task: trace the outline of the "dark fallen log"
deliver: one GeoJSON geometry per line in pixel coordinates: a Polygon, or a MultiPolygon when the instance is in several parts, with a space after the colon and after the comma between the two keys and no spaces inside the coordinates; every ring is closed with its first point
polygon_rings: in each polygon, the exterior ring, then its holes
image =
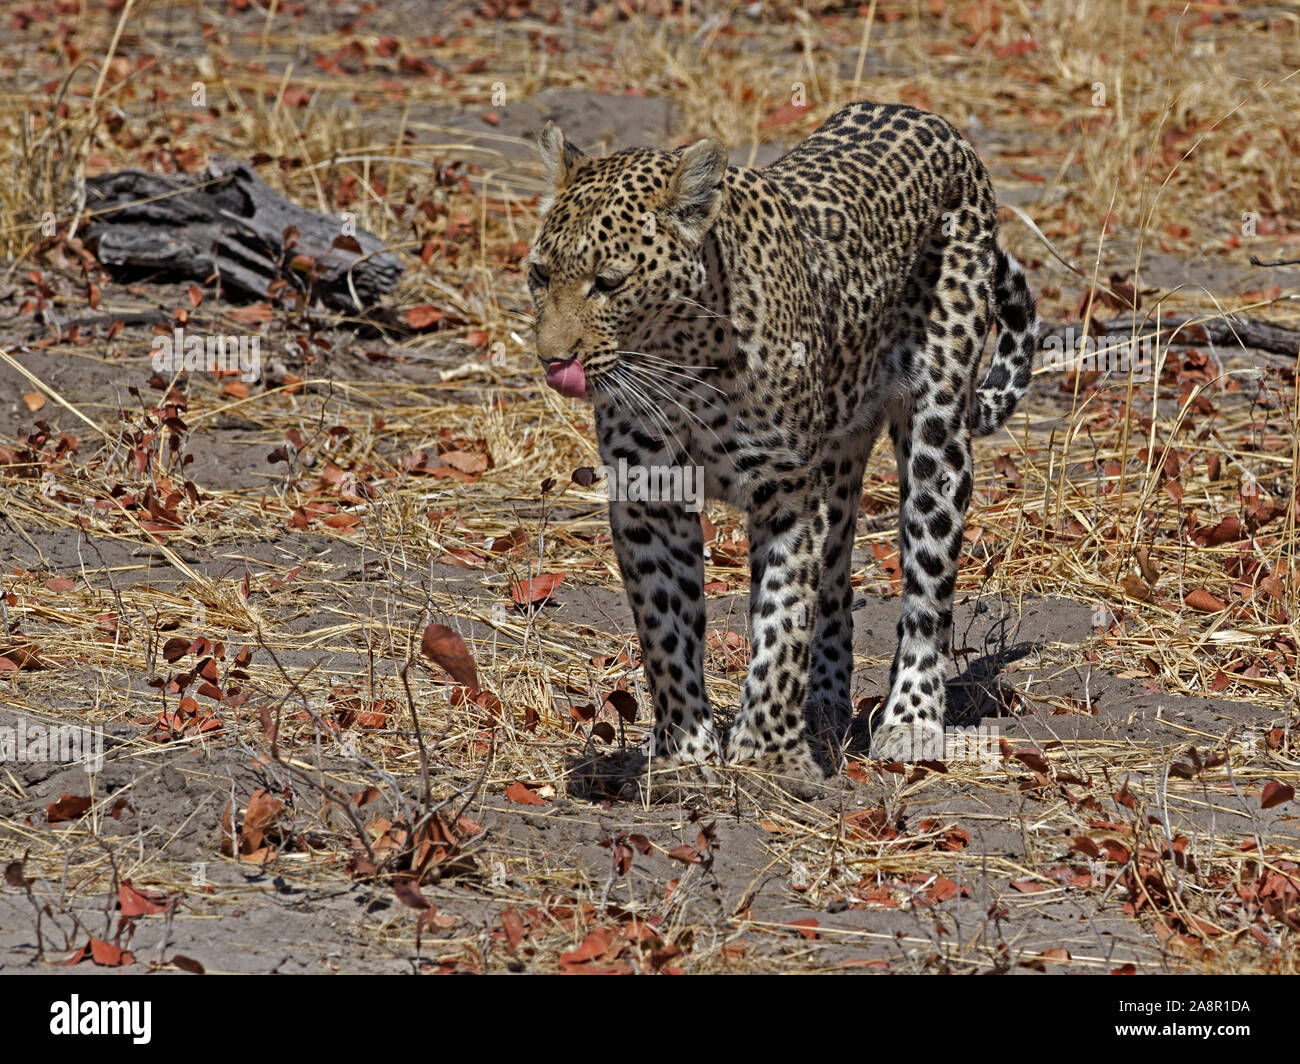
{"type": "Polygon", "coordinates": [[[365,312],[390,293],[404,268],[374,235],[359,229],[345,236],[342,218],[322,215],[302,208],[275,193],[244,162],[217,157],[202,176],[166,176],[130,170],[87,178],[87,205],[94,213],[87,243],[104,267],[159,271],[180,279],[217,283],[225,293],[264,299],[272,282],[281,279],[335,309],[353,313],[365,312]]]}
{"type": "MultiPolygon", "coordinates": [[[[1294,358],[1300,355],[1300,330],[1240,315],[1230,315],[1203,321],[1194,316],[1170,316],[1161,318],[1158,331],[1162,340],[1177,346],[1207,344],[1242,346],[1294,358]]],[[[1092,320],[1089,331],[1094,338],[1107,337],[1114,341],[1126,340],[1133,335],[1134,322],[1131,316],[1106,322],[1092,320]]],[[[1058,338],[1070,349],[1081,335],[1082,322],[1045,323],[1040,335],[1040,342],[1050,337],[1058,338]]],[[[1157,335],[1156,319],[1139,313],[1137,337],[1150,340],[1157,335]]]]}

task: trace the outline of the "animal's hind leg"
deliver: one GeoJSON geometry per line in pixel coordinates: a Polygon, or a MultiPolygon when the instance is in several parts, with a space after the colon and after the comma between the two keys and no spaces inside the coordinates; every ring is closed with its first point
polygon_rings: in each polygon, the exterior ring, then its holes
{"type": "Polygon", "coordinates": [[[990,317],[992,258],[975,210],[963,209],[955,236],[934,237],[917,269],[936,276],[933,285],[925,285],[917,311],[924,317],[924,336],[906,397],[888,411],[898,464],[900,499],[899,532],[903,601],[888,698],[874,729],[872,755],[902,761],[943,760],[946,661],[952,626],[951,606],[963,541],[963,523],[973,484],[969,418],[973,378],[990,317]],[[963,231],[977,234],[963,240],[963,231]]]}

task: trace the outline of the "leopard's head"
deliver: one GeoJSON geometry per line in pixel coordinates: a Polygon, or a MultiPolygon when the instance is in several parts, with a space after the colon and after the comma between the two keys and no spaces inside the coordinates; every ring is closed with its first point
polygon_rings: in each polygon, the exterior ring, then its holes
{"type": "Polygon", "coordinates": [[[636,148],[594,160],[566,141],[560,129],[549,121],[538,136],[546,187],[541,204],[542,223],[525,264],[536,311],[537,356],[546,367],[546,383],[565,396],[582,397],[616,392],[621,357],[637,352],[674,319],[696,318],[707,281],[703,245],[722,207],[726,152],[719,140],[707,139],[675,152],[636,148]]]}

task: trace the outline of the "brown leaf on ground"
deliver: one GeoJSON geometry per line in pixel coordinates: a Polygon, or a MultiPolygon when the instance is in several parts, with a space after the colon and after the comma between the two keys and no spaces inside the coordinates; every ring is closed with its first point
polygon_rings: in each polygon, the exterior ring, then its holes
{"type": "Polygon", "coordinates": [[[512,584],[511,595],[514,602],[518,607],[535,606],[544,603],[564,580],[566,574],[544,574],[512,584]]]}
{"type": "Polygon", "coordinates": [[[1187,606],[1201,612],[1218,612],[1227,609],[1226,602],[1204,589],[1195,589],[1185,596],[1184,601],[1187,606]]]}
{"type": "Polygon", "coordinates": [[[452,451],[440,456],[445,463],[464,473],[471,474],[480,474],[488,469],[489,465],[488,455],[478,452],[452,451]]]}
{"type": "Polygon", "coordinates": [[[806,940],[813,941],[820,939],[820,935],[817,929],[820,925],[818,920],[812,917],[791,921],[788,926],[798,931],[801,936],[806,940]]]}
{"type": "Polygon", "coordinates": [[[791,125],[800,120],[811,108],[811,104],[798,104],[790,103],[777,108],[772,111],[760,121],[759,128],[761,132],[766,132],[791,125]]]}
{"type": "Polygon", "coordinates": [[[62,963],[66,966],[79,964],[89,954],[96,965],[107,967],[119,967],[135,963],[131,952],[96,938],[92,937],[87,944],[77,950],[62,963]]]}
{"type": "Polygon", "coordinates": [[[1131,597],[1143,601],[1150,598],[1152,589],[1143,577],[1135,573],[1128,573],[1121,579],[1120,583],[1124,591],[1131,597]]]}
{"type": "Polygon", "coordinates": [[[24,864],[22,860],[14,860],[6,864],[3,876],[5,885],[19,889],[25,889],[37,880],[33,877],[29,878],[24,875],[24,864]]]}
{"type": "Polygon", "coordinates": [[[147,894],[134,887],[129,879],[124,879],[120,887],[118,897],[118,905],[123,916],[135,916],[165,913],[171,906],[170,900],[164,896],[147,894]]]}
{"type": "MultiPolygon", "coordinates": [[[[263,863],[275,854],[274,847],[262,845],[284,806],[284,802],[271,796],[265,789],[259,788],[250,795],[238,833],[239,843],[239,859],[251,863],[263,863]]],[[[228,856],[236,856],[232,851],[233,824],[235,811],[232,803],[227,803],[221,815],[222,833],[221,850],[228,856]]]]}
{"type": "Polygon", "coordinates": [[[523,920],[513,908],[508,908],[500,914],[500,921],[506,937],[507,949],[511,952],[515,952],[527,934],[523,920]]]}
{"type": "Polygon", "coordinates": [[[77,819],[90,809],[93,803],[91,797],[62,794],[56,802],[47,805],[47,821],[52,824],[77,819]]]}
{"type": "Polygon", "coordinates": [[[610,950],[612,943],[612,933],[606,928],[596,928],[589,932],[579,947],[575,950],[561,955],[558,959],[561,965],[581,964],[603,956],[610,950]]]}
{"type": "Polygon", "coordinates": [[[635,723],[637,712],[637,704],[635,698],[627,691],[617,689],[612,691],[607,695],[605,700],[626,723],[635,723]]]}
{"type": "Polygon", "coordinates": [[[410,879],[399,879],[392,882],[394,893],[403,904],[409,907],[420,910],[426,910],[430,908],[430,904],[420,891],[418,885],[410,879]]]}
{"type": "Polygon", "coordinates": [[[1272,779],[1264,786],[1261,796],[1261,807],[1265,809],[1271,808],[1292,800],[1295,796],[1294,787],[1272,779]]]}
{"type": "Polygon", "coordinates": [[[518,804],[529,805],[546,805],[546,800],[540,797],[524,783],[517,781],[508,786],[506,793],[507,799],[518,804]]]}
{"type": "Polygon", "coordinates": [[[416,331],[427,329],[438,323],[443,318],[443,312],[437,308],[427,304],[421,304],[408,309],[406,313],[407,326],[416,331]]]}
{"type": "Polygon", "coordinates": [[[1244,537],[1244,530],[1239,520],[1234,516],[1227,516],[1215,526],[1204,529],[1198,529],[1192,533],[1192,540],[1201,546],[1215,546],[1238,541],[1244,537]]]}
{"type": "Polygon", "coordinates": [[[463,638],[455,630],[440,624],[429,624],[422,635],[421,649],[423,654],[446,671],[473,696],[479,692],[477,666],[463,638]]]}

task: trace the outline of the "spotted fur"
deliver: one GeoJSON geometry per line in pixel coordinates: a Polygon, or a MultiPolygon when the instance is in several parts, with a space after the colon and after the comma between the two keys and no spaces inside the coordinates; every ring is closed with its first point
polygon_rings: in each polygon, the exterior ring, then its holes
{"type": "Polygon", "coordinates": [[[538,138],[547,177],[542,223],[527,260],[537,313],[537,350],[553,385],[593,401],[600,454],[607,465],[702,465],[708,496],[729,501],[747,515],[751,566],[749,669],[735,723],[723,742],[705,690],[702,536],[699,520],[680,501],[612,501],[613,543],[635,618],[654,707],[653,756],[661,765],[756,759],[797,781],[822,779],[817,732],[842,737],[851,716],[851,555],[865,463],[880,430],[888,425],[899,469],[902,610],[888,696],[873,730],[873,754],[911,760],[918,740],[931,744],[942,730],[952,599],[972,481],[971,437],[999,429],[1027,387],[1037,330],[1034,301],[1019,265],[997,246],[996,198],[975,150],[943,118],[908,107],[859,103],[846,107],[784,157],[762,170],[727,165],[723,144],[709,139],[673,152],[638,148],[590,160],[549,123],[538,138]],[[988,370],[979,380],[981,352],[995,318],[1000,332],[988,370]]]}

